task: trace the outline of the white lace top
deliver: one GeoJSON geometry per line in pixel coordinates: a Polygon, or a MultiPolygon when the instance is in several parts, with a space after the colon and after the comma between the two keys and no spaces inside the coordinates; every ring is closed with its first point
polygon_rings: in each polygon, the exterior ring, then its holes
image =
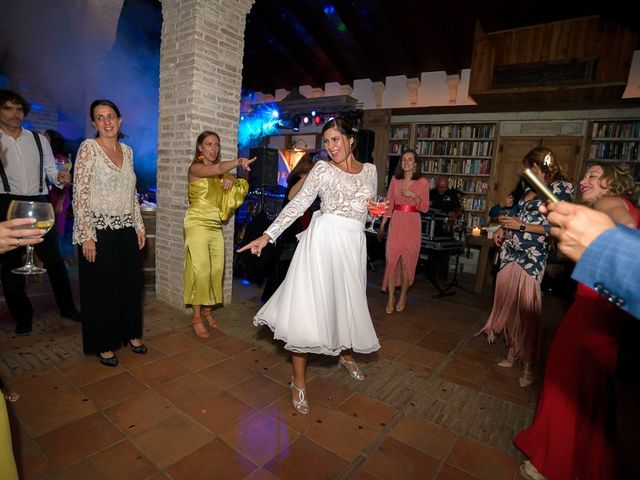
{"type": "Polygon", "coordinates": [[[299,193],[286,205],[278,216],[265,232],[274,240],[297,218],[301,216],[319,194],[321,201],[320,209],[323,214],[328,213],[360,221],[364,224],[367,217],[368,202],[375,195],[377,188],[377,171],[373,164],[365,163],[361,172],[356,174],[347,173],[327,161],[318,161],[307,176],[299,193]]]}
{"type": "Polygon", "coordinates": [[[145,231],[136,194],[136,179],[133,167],[133,151],[128,145],[120,143],[123,154],[123,164],[120,169],[112,162],[94,139],[88,139],[81,144],[76,157],[73,190],[73,208],[75,220],[73,227],[73,244],[80,244],[89,239],[96,240],[96,229],[120,229],[126,227],[133,227],[138,231],[145,231]]]}

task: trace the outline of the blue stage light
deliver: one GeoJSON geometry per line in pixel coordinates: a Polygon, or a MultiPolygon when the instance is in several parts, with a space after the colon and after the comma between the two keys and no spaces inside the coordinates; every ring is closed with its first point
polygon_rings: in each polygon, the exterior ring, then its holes
{"type": "Polygon", "coordinates": [[[238,134],[238,141],[241,147],[249,147],[254,139],[260,138],[275,133],[281,124],[280,115],[276,105],[272,103],[262,103],[253,105],[251,111],[241,116],[240,119],[238,134]]]}

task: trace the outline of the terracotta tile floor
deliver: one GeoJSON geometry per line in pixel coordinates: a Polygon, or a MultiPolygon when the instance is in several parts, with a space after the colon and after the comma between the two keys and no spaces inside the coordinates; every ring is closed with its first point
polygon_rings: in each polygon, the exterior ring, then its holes
{"type": "MultiPolygon", "coordinates": [[[[32,337],[15,338],[6,313],[0,308],[0,374],[23,398],[9,407],[15,454],[22,479],[316,479],[516,479],[520,459],[510,440],[532,418],[538,385],[522,390],[517,384],[518,372],[496,368],[495,363],[505,353],[502,345],[488,346],[484,338],[474,337],[489,313],[491,291],[476,297],[459,288],[453,296],[434,300],[435,288],[421,278],[416,281],[404,313],[384,314],[385,296],[378,291],[380,272],[369,274],[369,304],[382,347],[378,354],[356,356],[368,378],[363,383],[351,379],[332,357],[310,358],[308,390],[312,414],[300,417],[291,409],[289,388],[290,366],[287,353],[264,330],[252,327],[252,315],[259,307],[260,289],[235,282],[233,303],[216,312],[220,327],[208,340],[197,339],[190,330],[188,312],[172,308],[150,297],[145,302],[145,332],[150,354],[143,356],[121,349],[118,368],[107,368],[81,353],[79,325],[57,319],[47,288],[37,285],[30,287],[39,314],[32,337]]],[[[544,297],[549,329],[562,313],[564,302],[553,297],[544,297]]],[[[462,276],[462,286],[470,285],[473,279],[462,276]]]]}

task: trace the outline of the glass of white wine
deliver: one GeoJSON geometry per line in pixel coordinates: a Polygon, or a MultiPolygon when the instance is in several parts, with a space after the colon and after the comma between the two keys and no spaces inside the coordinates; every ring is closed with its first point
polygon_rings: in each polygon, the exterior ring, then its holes
{"type": "MultiPolygon", "coordinates": [[[[52,204],[48,202],[22,201],[13,200],[9,206],[7,214],[7,219],[22,218],[32,218],[36,220],[35,224],[16,227],[20,229],[41,229],[47,232],[51,229],[55,221],[54,212],[52,204]]],[[[36,266],[33,259],[33,245],[26,245],[27,252],[25,264],[21,267],[12,270],[13,273],[26,275],[46,273],[46,269],[36,266]]],[[[33,236],[41,236],[37,234],[33,236]]]]}

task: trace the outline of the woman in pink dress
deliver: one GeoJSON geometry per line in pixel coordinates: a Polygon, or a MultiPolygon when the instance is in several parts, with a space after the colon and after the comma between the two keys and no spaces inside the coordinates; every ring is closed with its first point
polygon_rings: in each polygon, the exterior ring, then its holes
{"type": "Polygon", "coordinates": [[[387,314],[393,313],[394,307],[399,313],[405,309],[408,289],[413,283],[421,245],[421,223],[420,212],[426,213],[429,208],[429,188],[427,180],[421,176],[417,166],[417,153],[413,150],[406,150],[402,155],[388,189],[387,198],[389,205],[388,213],[384,215],[377,238],[382,239],[387,222],[390,218],[386,251],[386,267],[381,291],[388,291],[387,314]],[[400,286],[400,293],[397,304],[395,304],[395,290],[396,286],[400,286]]]}
{"type": "MultiPolygon", "coordinates": [[[[579,283],[574,302],[561,321],[551,345],[544,377],[544,383],[533,424],[515,436],[514,443],[529,459],[520,468],[522,475],[528,479],[575,480],[615,479],[615,461],[613,441],[615,434],[614,372],[617,359],[619,333],[622,322],[631,317],[586,285],[579,283]]],[[[635,192],[634,179],[626,165],[602,164],[591,164],[579,185],[584,202],[609,215],[615,222],[634,228],[640,227],[640,214],[628,198],[635,192]]]]}

